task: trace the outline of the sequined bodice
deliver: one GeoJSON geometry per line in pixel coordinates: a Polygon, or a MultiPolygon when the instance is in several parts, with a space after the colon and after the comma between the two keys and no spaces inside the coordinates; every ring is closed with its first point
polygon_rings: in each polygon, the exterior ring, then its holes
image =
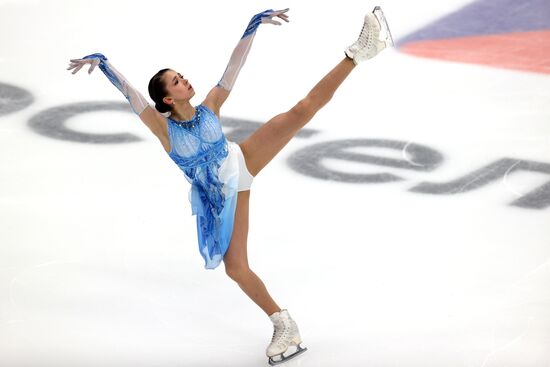
{"type": "Polygon", "coordinates": [[[168,154],[190,179],[194,179],[194,172],[191,170],[201,167],[225,157],[227,154],[227,142],[221,128],[221,125],[216,115],[208,108],[202,105],[196,106],[196,112],[192,119],[187,121],[177,121],[168,117],[168,134],[171,146],[171,150],[168,154]]]}

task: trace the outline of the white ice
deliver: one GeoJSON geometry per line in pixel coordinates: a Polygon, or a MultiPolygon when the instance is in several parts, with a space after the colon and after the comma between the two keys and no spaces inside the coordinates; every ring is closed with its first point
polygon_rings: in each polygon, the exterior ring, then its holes
{"type": "MultiPolygon", "coordinates": [[[[66,69],[69,59],[101,51],[145,95],[149,78],[160,68],[171,67],[185,74],[198,92],[193,102],[198,104],[223,73],[228,58],[251,16],[262,9],[290,7],[291,22],[280,27],[262,25],[241,75],[221,115],[262,122],[292,106],[344,56],[343,49],[355,40],[362,25],[363,14],[376,4],[357,1],[325,3],[310,1],[290,2],[164,1],[0,1],[0,82],[25,88],[36,100],[23,110],[0,117],[0,367],[74,366],[197,367],[268,365],[264,353],[273,329],[268,319],[225,274],[223,268],[206,271],[196,245],[195,223],[187,199],[188,183],[147,128],[132,114],[121,112],[86,113],[67,121],[72,129],[83,132],[136,134],[142,141],[123,144],[89,144],[51,139],[33,132],[27,123],[33,116],[53,107],[79,102],[125,101],[99,70],[71,75],[66,69]]],[[[307,352],[287,366],[546,367],[550,364],[550,209],[526,209],[509,204],[550,180],[550,174],[516,171],[478,189],[453,195],[431,195],[408,191],[421,182],[439,183],[454,180],[502,158],[550,163],[550,78],[546,75],[418,58],[391,49],[359,67],[307,127],[319,132],[310,138],[295,138],[255,180],[251,194],[249,260],[281,307],[288,308],[300,326],[307,352]],[[445,160],[434,171],[417,171],[327,159],[326,168],[351,173],[393,173],[404,180],[382,184],[351,184],[312,178],[291,169],[286,159],[302,148],[323,142],[356,138],[395,140],[425,145],[442,153],[445,160]]],[[[418,2],[381,1],[396,40],[467,3],[463,0],[418,2]]],[[[367,148],[356,152],[405,159],[409,153],[367,148]]]]}

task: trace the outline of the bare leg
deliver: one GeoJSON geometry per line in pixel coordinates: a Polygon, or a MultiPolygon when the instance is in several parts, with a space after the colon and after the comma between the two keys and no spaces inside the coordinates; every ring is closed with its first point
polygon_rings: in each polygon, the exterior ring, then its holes
{"type": "Polygon", "coordinates": [[[257,175],[290,140],[302,127],[306,125],[321,108],[328,103],[337,89],[350,73],[354,69],[355,65],[351,59],[345,58],[333,69],[311,90],[307,96],[287,112],[277,115],[255,131],[253,134],[240,144],[248,169],[253,176],[257,175]]]}
{"type": "Polygon", "coordinates": [[[245,293],[268,315],[280,311],[279,307],[270,296],[264,284],[258,276],[249,268],[247,254],[247,243],[249,212],[249,203],[250,191],[240,191],[238,195],[235,217],[234,227],[229,247],[224,257],[224,261],[226,272],[230,278],[234,280],[245,293]]]}
{"type": "MultiPolygon", "coordinates": [[[[336,90],[350,73],[355,65],[351,59],[345,58],[311,90],[309,94],[288,112],[276,116],[253,133],[250,137],[240,144],[241,149],[245,157],[248,170],[255,176],[290,140],[332,97],[336,90]]],[[[268,315],[281,310],[269,294],[263,282],[249,267],[247,255],[247,244],[249,213],[249,203],[250,191],[239,192],[238,197],[233,232],[229,247],[224,257],[226,272],[255,303],[268,315]]]]}

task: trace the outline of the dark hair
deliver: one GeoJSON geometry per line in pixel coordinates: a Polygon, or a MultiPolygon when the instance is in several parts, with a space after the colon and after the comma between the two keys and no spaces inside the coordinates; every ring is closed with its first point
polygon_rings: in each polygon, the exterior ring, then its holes
{"type": "Polygon", "coordinates": [[[162,77],[166,71],[171,70],[167,68],[158,71],[150,80],[148,87],[148,91],[151,98],[155,103],[155,107],[159,112],[164,113],[168,112],[172,110],[171,106],[165,103],[164,103],[163,99],[167,94],[166,88],[164,83],[162,77]]]}

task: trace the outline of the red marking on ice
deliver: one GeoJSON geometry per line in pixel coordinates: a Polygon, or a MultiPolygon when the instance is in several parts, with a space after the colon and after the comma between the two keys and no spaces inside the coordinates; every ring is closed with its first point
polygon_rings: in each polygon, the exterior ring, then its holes
{"type": "Polygon", "coordinates": [[[400,47],[402,51],[416,56],[434,58],[452,61],[481,64],[496,67],[550,74],[550,30],[529,32],[511,33],[486,36],[476,36],[451,39],[413,42],[400,47]]]}

